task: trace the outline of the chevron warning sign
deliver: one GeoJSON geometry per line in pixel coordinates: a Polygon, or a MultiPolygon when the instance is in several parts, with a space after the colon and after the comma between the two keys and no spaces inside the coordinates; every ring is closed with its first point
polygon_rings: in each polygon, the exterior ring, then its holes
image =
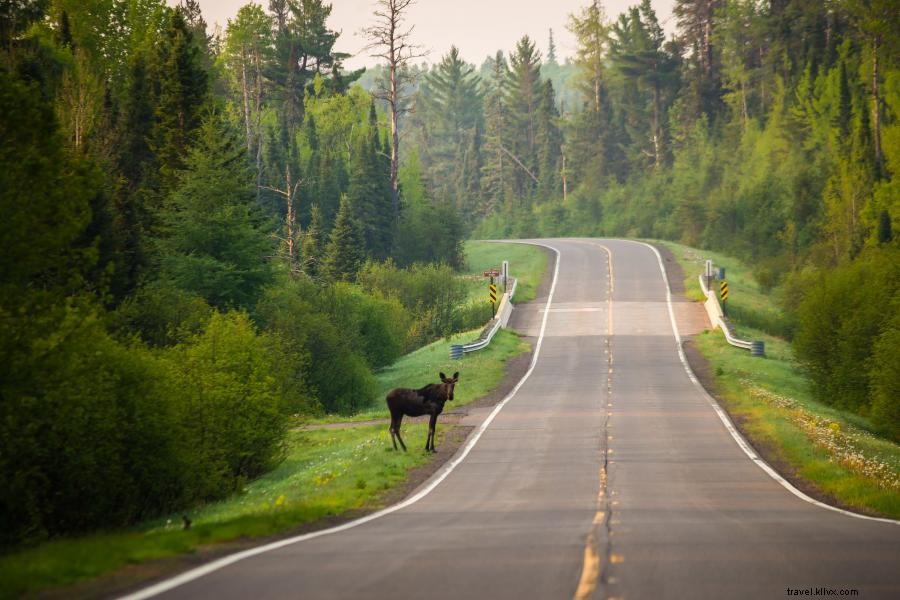
{"type": "Polygon", "coordinates": [[[497,287],[495,284],[491,283],[489,287],[489,298],[491,303],[496,305],[497,299],[497,287]]]}
{"type": "Polygon", "coordinates": [[[726,301],[728,297],[728,286],[727,281],[722,280],[720,284],[720,296],[723,301],[726,301]]]}

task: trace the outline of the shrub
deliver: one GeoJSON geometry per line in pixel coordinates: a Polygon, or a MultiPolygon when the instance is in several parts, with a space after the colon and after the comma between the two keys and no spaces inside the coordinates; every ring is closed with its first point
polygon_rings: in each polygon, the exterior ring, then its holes
{"type": "Polygon", "coordinates": [[[417,264],[405,270],[399,269],[390,260],[383,263],[370,263],[360,272],[358,280],[364,289],[391,298],[396,298],[412,316],[414,322],[409,347],[414,347],[451,333],[458,322],[457,313],[467,294],[466,286],[448,265],[417,264]]]}
{"type": "Polygon", "coordinates": [[[297,380],[303,381],[315,407],[331,412],[348,414],[365,405],[375,396],[376,382],[363,356],[357,354],[351,340],[344,335],[319,305],[319,291],[313,283],[301,280],[283,282],[266,290],[256,309],[260,324],[280,337],[287,360],[293,362],[297,380]]]}
{"type": "Polygon", "coordinates": [[[881,299],[894,298],[900,290],[900,248],[871,248],[855,261],[822,273],[816,278],[805,278],[807,288],[797,310],[798,317],[794,345],[798,357],[809,371],[817,398],[825,403],[867,414],[872,405],[870,384],[873,366],[881,367],[881,361],[877,358],[870,362],[876,342],[884,333],[886,341],[892,339],[888,332],[892,306],[881,299]]]}
{"type": "Polygon", "coordinates": [[[182,499],[177,429],[170,399],[174,385],[163,364],[146,350],[118,343],[107,334],[95,309],[87,302],[70,301],[65,304],[27,303],[14,320],[7,313],[0,321],[0,358],[2,362],[0,417],[0,474],[0,543],[5,545],[25,540],[37,540],[54,535],[120,525],[173,506],[182,499]]]}
{"type": "Polygon", "coordinates": [[[175,404],[185,443],[193,498],[203,500],[218,497],[233,490],[242,480],[259,475],[272,465],[279,456],[287,422],[283,408],[278,375],[269,359],[270,342],[265,335],[257,335],[247,315],[239,312],[217,313],[213,314],[204,332],[168,352],[166,357],[177,374],[179,391],[175,404]]]}

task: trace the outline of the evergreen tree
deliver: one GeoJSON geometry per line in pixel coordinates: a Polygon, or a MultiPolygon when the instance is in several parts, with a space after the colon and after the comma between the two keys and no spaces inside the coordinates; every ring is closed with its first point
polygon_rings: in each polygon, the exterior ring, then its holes
{"type": "Polygon", "coordinates": [[[305,273],[312,278],[316,278],[321,274],[322,268],[322,263],[325,251],[324,226],[321,212],[317,203],[311,206],[311,213],[310,222],[304,233],[301,247],[303,268],[305,273]]]}
{"type": "Polygon", "coordinates": [[[610,48],[610,57],[618,75],[623,79],[621,103],[634,146],[631,154],[633,162],[641,161],[641,156],[649,156],[654,169],[660,169],[665,161],[666,145],[664,126],[668,105],[674,99],[678,61],[664,49],[664,33],[648,0],[643,0],[640,6],[631,8],[628,13],[620,16],[619,20],[613,27],[613,36],[610,48]]]}
{"type": "MultiPolygon", "coordinates": [[[[423,161],[428,167],[432,184],[436,197],[457,202],[461,206],[469,203],[469,197],[459,178],[461,161],[466,160],[478,163],[477,157],[468,154],[472,140],[481,141],[477,131],[483,127],[482,103],[483,95],[473,68],[460,59],[458,49],[454,46],[424,79],[417,96],[417,106],[422,113],[419,117],[422,126],[428,130],[422,136],[430,142],[422,148],[423,161]]],[[[473,151],[480,152],[480,148],[476,146],[473,151]]]]}
{"type": "Polygon", "coordinates": [[[547,62],[549,65],[558,66],[557,58],[556,53],[556,45],[554,41],[553,31],[551,27],[549,30],[548,43],[547,58],[547,62]]]}
{"type": "Polygon", "coordinates": [[[490,62],[491,76],[486,80],[487,93],[485,101],[485,137],[482,152],[483,159],[482,174],[480,185],[484,198],[482,205],[477,215],[484,218],[499,209],[510,206],[512,195],[510,180],[512,165],[511,160],[506,156],[509,133],[508,111],[505,96],[505,87],[508,76],[508,68],[503,53],[498,51],[496,55],[490,62]]]}
{"type": "Polygon", "coordinates": [[[343,196],[340,206],[326,249],[321,272],[326,279],[333,282],[340,281],[354,281],[366,258],[364,233],[362,227],[353,215],[353,211],[348,199],[343,196]]]}
{"type": "Polygon", "coordinates": [[[571,15],[568,28],[576,36],[577,46],[575,63],[578,69],[576,84],[582,99],[582,109],[572,118],[567,145],[570,149],[569,168],[575,182],[584,182],[592,187],[599,187],[599,178],[608,170],[604,161],[609,137],[608,132],[609,111],[606,100],[606,53],[609,42],[609,27],[601,3],[595,0],[578,15],[571,15]]]}
{"type": "Polygon", "coordinates": [[[165,28],[157,46],[151,71],[155,89],[154,115],[156,124],[152,146],[159,175],[156,189],[164,194],[174,185],[177,171],[182,170],[194,130],[198,128],[202,120],[202,112],[209,99],[208,75],[203,65],[203,58],[191,30],[181,10],[172,10],[165,28]]]}
{"type": "Polygon", "coordinates": [[[718,12],[725,3],[724,0],[676,0],[673,12],[678,24],[681,44],[690,52],[686,62],[686,68],[684,76],[686,88],[684,94],[686,109],[685,117],[691,122],[702,114],[715,118],[722,112],[723,104],[721,98],[721,66],[720,53],[714,44],[718,12]]]}
{"type": "Polygon", "coordinates": [[[547,79],[542,85],[536,120],[537,172],[539,180],[537,189],[539,202],[562,196],[561,181],[563,135],[559,127],[560,116],[557,110],[555,93],[551,82],[547,79]]]}
{"type": "Polygon", "coordinates": [[[185,169],[178,174],[178,184],[171,196],[162,215],[165,236],[160,240],[163,276],[180,288],[199,295],[218,308],[253,308],[260,289],[272,279],[269,258],[273,252],[272,244],[262,228],[259,215],[255,213],[252,173],[248,169],[245,152],[238,137],[213,115],[201,124],[197,141],[189,151],[185,169]]]}
{"type": "Polygon", "coordinates": [[[388,257],[391,251],[393,228],[389,171],[385,171],[384,151],[379,135],[377,119],[374,103],[370,104],[368,127],[357,135],[349,163],[349,183],[346,194],[354,215],[361,226],[364,234],[366,252],[369,256],[381,260],[388,257]]]}
{"type": "Polygon", "coordinates": [[[515,52],[510,56],[510,68],[506,93],[509,119],[513,135],[508,150],[517,168],[513,171],[512,184],[515,195],[522,199],[530,197],[537,179],[535,173],[537,166],[537,130],[538,110],[541,98],[540,55],[529,36],[524,36],[517,44],[515,52]]]}

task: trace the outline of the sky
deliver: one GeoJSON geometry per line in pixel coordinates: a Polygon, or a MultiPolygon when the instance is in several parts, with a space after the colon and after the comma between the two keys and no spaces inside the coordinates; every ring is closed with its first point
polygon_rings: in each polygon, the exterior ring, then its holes
{"type": "MultiPolygon", "coordinates": [[[[575,40],[565,27],[569,15],[589,4],[590,0],[447,0],[418,0],[409,10],[408,24],[414,26],[413,42],[420,45],[429,53],[425,61],[436,64],[454,43],[465,61],[478,64],[501,48],[507,53],[524,34],[530,35],[544,55],[547,49],[548,31],[552,27],[559,61],[574,54],[575,40]]],[[[357,55],[344,63],[347,68],[374,65],[377,61],[361,52],[366,43],[359,30],[372,23],[374,0],[331,0],[333,8],[328,24],[330,28],[342,32],[336,46],[336,50],[357,55]]],[[[216,22],[224,29],[229,18],[233,18],[239,8],[251,0],[199,0],[204,17],[211,28],[216,22]]],[[[670,14],[675,0],[652,0],[653,6],[668,35],[674,34],[675,24],[670,14]]],[[[602,4],[609,18],[614,19],[629,6],[638,4],[640,0],[604,0],[602,4]]],[[[269,0],[259,0],[255,2],[267,9],[269,0]]],[[[178,4],[178,0],[167,0],[172,5],[178,4]]]]}

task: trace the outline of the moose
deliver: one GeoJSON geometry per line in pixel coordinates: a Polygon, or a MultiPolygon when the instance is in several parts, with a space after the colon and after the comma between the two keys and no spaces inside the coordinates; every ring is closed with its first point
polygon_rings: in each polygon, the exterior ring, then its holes
{"type": "Polygon", "coordinates": [[[397,388],[388,393],[386,400],[391,416],[390,433],[394,448],[397,451],[397,440],[405,452],[407,448],[400,434],[401,421],[404,415],[413,416],[430,415],[429,429],[425,447],[425,451],[436,452],[434,445],[434,437],[437,418],[443,410],[446,401],[454,399],[454,388],[459,376],[457,371],[452,378],[447,378],[442,371],[439,375],[442,383],[432,383],[418,389],[406,388],[397,388]]]}

